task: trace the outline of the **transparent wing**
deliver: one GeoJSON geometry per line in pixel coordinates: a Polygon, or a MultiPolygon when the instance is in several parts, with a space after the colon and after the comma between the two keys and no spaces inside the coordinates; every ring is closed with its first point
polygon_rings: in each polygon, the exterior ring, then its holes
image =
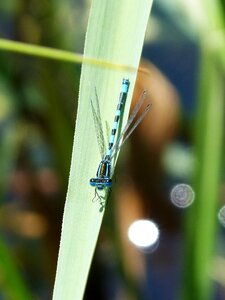
{"type": "Polygon", "coordinates": [[[112,153],[113,153],[112,158],[115,157],[115,156],[118,151],[129,137],[135,129],[140,123],[144,118],[149,110],[151,106],[151,104],[147,105],[147,106],[142,114],[139,118],[134,124],[130,129],[130,127],[135,118],[137,114],[147,97],[147,91],[145,90],[142,94],[140,98],[136,104],[128,120],[126,125],[122,131],[113,148],[112,153]],[[125,139],[123,139],[125,135],[126,133],[126,135],[125,139]]]}
{"type": "Polygon", "coordinates": [[[100,109],[99,102],[96,89],[95,87],[96,104],[96,108],[95,110],[93,102],[91,99],[91,105],[92,111],[95,127],[96,134],[97,138],[97,140],[100,152],[102,158],[104,157],[106,150],[105,145],[105,141],[103,133],[102,123],[100,109]]]}
{"type": "Polygon", "coordinates": [[[148,104],[144,111],[140,117],[134,124],[130,129],[128,133],[127,133],[125,138],[123,139],[121,144],[118,145],[117,150],[118,148],[117,152],[120,149],[125,142],[130,136],[135,129],[142,121],[145,117],[151,108],[152,106],[152,104],[148,104]]]}
{"type": "Polygon", "coordinates": [[[107,141],[109,141],[111,132],[110,129],[109,123],[106,121],[105,120],[105,124],[106,132],[105,130],[106,134],[107,141]]]}

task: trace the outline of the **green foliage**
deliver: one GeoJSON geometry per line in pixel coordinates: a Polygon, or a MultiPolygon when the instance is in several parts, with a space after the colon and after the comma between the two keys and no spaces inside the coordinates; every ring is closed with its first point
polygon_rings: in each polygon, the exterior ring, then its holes
{"type": "Polygon", "coordinates": [[[32,294],[31,294],[20,273],[18,270],[12,255],[6,245],[4,241],[0,240],[0,271],[1,269],[0,276],[0,286],[6,298],[6,299],[15,300],[13,299],[22,300],[29,300],[33,299],[32,294]]]}

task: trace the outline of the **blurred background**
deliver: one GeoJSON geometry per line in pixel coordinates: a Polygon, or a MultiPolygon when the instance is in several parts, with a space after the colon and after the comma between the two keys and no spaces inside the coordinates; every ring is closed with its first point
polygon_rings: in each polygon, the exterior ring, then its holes
{"type": "MultiPolygon", "coordinates": [[[[221,49],[212,51],[210,45],[217,49],[224,37],[222,28],[212,29],[212,38],[205,36],[185,15],[186,7],[181,5],[182,1],[154,1],[143,50],[143,57],[137,79],[131,110],[144,89],[148,89],[148,101],[153,104],[151,111],[123,148],[116,171],[114,188],[105,215],[85,294],[85,299],[111,300],[122,299],[151,299],[155,300],[198,299],[225,299],[225,204],[223,142],[224,81],[225,68],[220,59],[221,49]]],[[[51,299],[55,275],[64,203],[66,195],[76,113],[80,72],[80,65],[7,52],[0,49],[0,234],[0,299],[51,299]]],[[[19,1],[0,1],[0,34],[2,38],[75,52],[82,53],[91,0],[59,1],[17,0],[19,1]]],[[[225,6],[223,0],[213,2],[221,14],[221,21],[225,20],[225,6]]]]}

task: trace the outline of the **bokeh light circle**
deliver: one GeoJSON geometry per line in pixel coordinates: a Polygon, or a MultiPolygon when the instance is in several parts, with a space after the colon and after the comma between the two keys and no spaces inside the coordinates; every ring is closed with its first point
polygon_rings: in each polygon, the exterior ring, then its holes
{"type": "Polygon", "coordinates": [[[149,220],[138,220],[133,222],[130,226],[128,230],[128,237],[131,242],[136,246],[142,248],[148,248],[155,244],[158,240],[159,236],[159,230],[155,223],[149,220]]]}
{"type": "Polygon", "coordinates": [[[218,218],[222,226],[223,225],[225,228],[225,205],[219,210],[218,217],[218,218]]]}
{"type": "Polygon", "coordinates": [[[179,184],[175,186],[174,186],[171,192],[170,197],[172,203],[176,206],[180,208],[185,208],[191,205],[193,202],[195,198],[195,194],[191,186],[186,184],[179,184]]]}

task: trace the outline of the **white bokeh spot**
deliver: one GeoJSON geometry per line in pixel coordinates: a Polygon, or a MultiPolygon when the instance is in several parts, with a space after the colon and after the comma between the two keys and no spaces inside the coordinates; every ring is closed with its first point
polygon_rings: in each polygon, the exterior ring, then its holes
{"type": "Polygon", "coordinates": [[[135,246],[143,248],[147,248],[152,246],[158,241],[159,235],[159,230],[155,223],[149,220],[138,220],[133,222],[130,226],[128,230],[128,235],[129,239],[135,246]]]}

